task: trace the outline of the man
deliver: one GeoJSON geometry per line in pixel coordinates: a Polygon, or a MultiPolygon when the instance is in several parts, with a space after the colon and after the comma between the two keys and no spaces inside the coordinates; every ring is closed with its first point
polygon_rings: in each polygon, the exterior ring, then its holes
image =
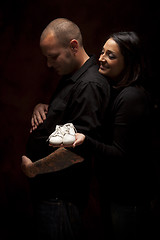
{"type": "Polygon", "coordinates": [[[52,21],[45,29],[42,33],[40,40],[40,46],[44,55],[47,59],[47,63],[48,67],[53,67],[62,77],[47,109],[46,119],[37,127],[33,129],[29,137],[26,149],[26,155],[35,162],[39,159],[45,157],[50,154],[56,154],[56,159],[61,159],[61,164],[69,159],[80,163],[62,170],[51,173],[42,174],[30,179],[32,196],[35,210],[37,233],[37,239],[43,239],[47,240],[56,239],[83,239],[82,231],[80,222],[79,211],[83,208],[87,198],[89,182],[91,154],[82,146],[68,150],[64,148],[55,149],[49,146],[47,141],[48,137],[55,129],[56,125],[62,125],[66,123],[73,123],[78,132],[81,132],[99,140],[103,132],[102,125],[105,113],[108,105],[110,92],[108,82],[102,75],[98,73],[98,66],[94,57],[89,57],[84,49],[82,41],[82,36],[80,30],[77,25],[67,19],[60,18],[52,21]]]}

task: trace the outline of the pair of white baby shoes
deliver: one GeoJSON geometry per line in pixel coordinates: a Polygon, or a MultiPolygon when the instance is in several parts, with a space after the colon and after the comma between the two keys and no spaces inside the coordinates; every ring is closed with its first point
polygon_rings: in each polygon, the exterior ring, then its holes
{"type": "Polygon", "coordinates": [[[75,140],[75,133],[77,132],[76,129],[72,123],[67,123],[63,125],[56,125],[55,131],[49,136],[48,140],[50,144],[57,145],[61,144],[68,145],[72,144],[75,140]]]}

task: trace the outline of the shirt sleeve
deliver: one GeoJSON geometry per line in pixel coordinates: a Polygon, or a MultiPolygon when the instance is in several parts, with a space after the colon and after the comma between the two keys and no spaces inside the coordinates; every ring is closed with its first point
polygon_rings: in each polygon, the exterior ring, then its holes
{"type": "Polygon", "coordinates": [[[110,126],[112,129],[111,137],[112,136],[110,143],[103,143],[94,139],[87,135],[85,142],[86,148],[90,149],[100,156],[101,155],[107,159],[120,159],[126,156],[136,156],[140,155],[140,151],[146,147],[146,141],[149,135],[149,129],[148,131],[149,121],[148,123],[150,113],[149,109],[149,105],[145,96],[144,95],[128,92],[118,97],[114,102],[112,110],[112,121],[110,126]]]}
{"type": "Polygon", "coordinates": [[[91,82],[89,83],[84,85],[76,89],[76,90],[71,98],[70,104],[67,106],[69,106],[67,110],[68,119],[74,124],[78,132],[80,132],[88,135],[92,137],[100,138],[101,134],[101,130],[105,113],[108,106],[109,100],[110,95],[109,90],[110,89],[105,86],[103,89],[102,85],[97,84],[91,82]]]}

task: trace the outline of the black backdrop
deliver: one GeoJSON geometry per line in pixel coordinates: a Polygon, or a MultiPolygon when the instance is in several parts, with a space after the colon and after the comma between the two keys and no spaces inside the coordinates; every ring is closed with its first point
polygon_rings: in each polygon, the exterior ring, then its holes
{"type": "MultiPolygon", "coordinates": [[[[83,35],[84,45],[88,53],[94,53],[98,56],[107,34],[114,31],[131,30],[138,32],[143,41],[144,50],[148,59],[149,76],[146,84],[153,98],[153,159],[156,165],[156,173],[159,179],[159,149],[160,145],[159,126],[159,103],[160,99],[159,92],[159,77],[158,73],[159,63],[158,59],[159,41],[159,21],[158,10],[159,6],[157,1],[127,0],[103,0],[99,1],[85,0],[68,1],[62,0],[1,0],[0,5],[0,107],[1,114],[0,121],[0,207],[0,239],[9,239],[13,238],[22,239],[28,239],[29,235],[28,231],[31,211],[30,194],[27,180],[21,170],[21,155],[24,154],[26,141],[29,134],[30,122],[33,107],[39,102],[48,102],[55,88],[59,78],[55,73],[47,68],[39,47],[39,38],[42,31],[51,20],[58,17],[65,17],[70,19],[77,23],[81,29],[83,35]]],[[[99,218],[100,214],[97,199],[96,184],[93,184],[89,207],[85,216],[86,222],[91,230],[91,239],[100,239],[100,222],[99,218]]],[[[158,227],[159,209],[159,205],[156,201],[155,223],[158,227]]]]}

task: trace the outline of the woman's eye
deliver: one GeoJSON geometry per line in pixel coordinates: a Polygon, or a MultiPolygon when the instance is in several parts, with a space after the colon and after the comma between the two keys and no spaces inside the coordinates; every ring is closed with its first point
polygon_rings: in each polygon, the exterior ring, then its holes
{"type": "Polygon", "coordinates": [[[114,59],[117,57],[112,53],[109,53],[108,55],[109,59],[113,60],[114,59]]]}

